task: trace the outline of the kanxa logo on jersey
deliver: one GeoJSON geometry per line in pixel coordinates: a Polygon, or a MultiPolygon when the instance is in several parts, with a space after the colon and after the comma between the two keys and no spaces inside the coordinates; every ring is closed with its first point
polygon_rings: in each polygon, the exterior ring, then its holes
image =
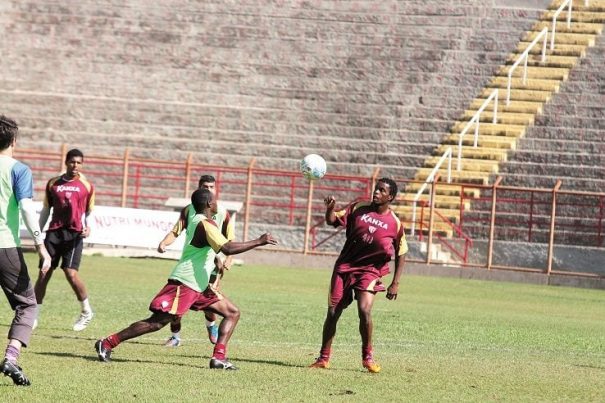
{"type": "Polygon", "coordinates": [[[388,229],[388,224],[387,224],[376,218],[372,217],[367,214],[363,214],[360,218],[362,222],[374,225],[383,229],[388,229]]]}
{"type": "Polygon", "coordinates": [[[80,192],[80,188],[76,186],[62,185],[60,185],[56,187],[57,192],[80,192]]]}

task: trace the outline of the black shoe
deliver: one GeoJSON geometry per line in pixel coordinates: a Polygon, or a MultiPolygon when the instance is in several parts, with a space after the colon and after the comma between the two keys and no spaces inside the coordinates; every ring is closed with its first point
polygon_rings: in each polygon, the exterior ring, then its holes
{"type": "Polygon", "coordinates": [[[13,380],[14,384],[22,386],[27,386],[32,385],[30,381],[19,366],[11,362],[6,359],[5,358],[0,367],[0,371],[6,376],[8,376],[13,380]]]}
{"type": "Polygon", "coordinates": [[[215,358],[211,358],[209,366],[212,369],[236,370],[238,370],[238,368],[229,361],[227,359],[221,360],[215,358]]]}
{"type": "Polygon", "coordinates": [[[111,354],[112,350],[103,348],[102,344],[103,340],[100,339],[96,341],[95,345],[95,349],[97,353],[98,359],[103,362],[110,362],[111,360],[111,354]]]}

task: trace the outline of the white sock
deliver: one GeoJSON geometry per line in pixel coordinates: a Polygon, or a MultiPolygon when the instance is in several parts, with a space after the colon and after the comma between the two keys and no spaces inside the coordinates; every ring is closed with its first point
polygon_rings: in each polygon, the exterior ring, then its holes
{"type": "Polygon", "coordinates": [[[39,317],[40,313],[42,309],[42,304],[37,304],[36,309],[36,314],[35,319],[37,320],[39,317]]]}
{"type": "Polygon", "coordinates": [[[172,335],[173,338],[180,339],[180,332],[173,332],[172,335]]]}
{"type": "Polygon", "coordinates": [[[88,297],[82,301],[80,301],[82,309],[82,312],[88,313],[92,312],[88,297]]]}
{"type": "Polygon", "coordinates": [[[215,325],[215,321],[208,321],[206,318],[206,327],[210,327],[215,325]]]}

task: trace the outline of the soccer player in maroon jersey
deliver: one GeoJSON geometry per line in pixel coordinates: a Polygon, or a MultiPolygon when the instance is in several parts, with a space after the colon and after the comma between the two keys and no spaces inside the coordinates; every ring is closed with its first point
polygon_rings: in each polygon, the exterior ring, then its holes
{"type": "Polygon", "coordinates": [[[395,269],[392,281],[387,290],[387,299],[392,300],[397,298],[400,277],[402,273],[405,261],[404,256],[408,249],[402,224],[390,207],[398,192],[397,185],[392,179],[382,178],[377,182],[371,203],[365,202],[354,203],[345,210],[335,212],[335,197],[327,196],[324,201],[326,207],[325,218],[327,223],[336,227],[343,226],[346,230],[346,241],[334,267],[331,281],[327,314],[323,327],[322,344],[319,357],[310,367],[317,368],[328,368],[331,352],[331,346],[336,333],[336,325],[344,309],[356,300],[360,322],[359,326],[362,342],[362,364],[370,373],[379,373],[381,368],[373,359],[372,342],[373,323],[371,313],[376,293],[386,291],[380,279],[389,273],[389,262],[394,259],[395,269]]]}
{"type": "Polygon", "coordinates": [[[49,180],[46,187],[44,203],[39,220],[40,228],[44,228],[52,209],[52,215],[45,239],[45,245],[52,258],[50,270],[40,269],[38,278],[35,285],[35,290],[38,306],[38,316],[41,309],[47,287],[54,270],[60,263],[66,278],[81,304],[81,314],[73,326],[73,331],[80,331],[86,328],[94,316],[90,305],[86,288],[78,273],[81,260],[84,238],[90,234],[89,219],[94,206],[95,195],[93,186],[80,172],[84,157],[83,153],[77,149],[71,149],[66,155],[65,163],[66,167],[66,172],[49,180]]]}

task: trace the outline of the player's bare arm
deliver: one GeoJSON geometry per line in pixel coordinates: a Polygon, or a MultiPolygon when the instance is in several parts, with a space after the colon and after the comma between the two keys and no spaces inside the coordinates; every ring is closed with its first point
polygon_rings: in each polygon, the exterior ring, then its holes
{"type": "Polygon", "coordinates": [[[157,250],[160,253],[164,253],[169,245],[170,245],[176,240],[177,236],[171,231],[171,232],[167,233],[163,240],[159,243],[157,250]]]}
{"type": "Polygon", "coordinates": [[[405,260],[405,255],[395,256],[395,270],[393,276],[392,282],[387,289],[387,296],[386,294],[387,299],[392,300],[398,299],[397,298],[400,278],[404,270],[405,260]]]}
{"type": "Polygon", "coordinates": [[[226,255],[230,255],[242,253],[257,247],[267,245],[277,245],[277,240],[269,233],[265,233],[256,239],[244,242],[238,242],[232,241],[228,242],[221,247],[220,251],[226,255]]]}
{"type": "Polygon", "coordinates": [[[91,213],[90,211],[85,213],[84,227],[82,231],[82,237],[86,238],[87,237],[90,235],[90,223],[92,212],[91,213]]]}

